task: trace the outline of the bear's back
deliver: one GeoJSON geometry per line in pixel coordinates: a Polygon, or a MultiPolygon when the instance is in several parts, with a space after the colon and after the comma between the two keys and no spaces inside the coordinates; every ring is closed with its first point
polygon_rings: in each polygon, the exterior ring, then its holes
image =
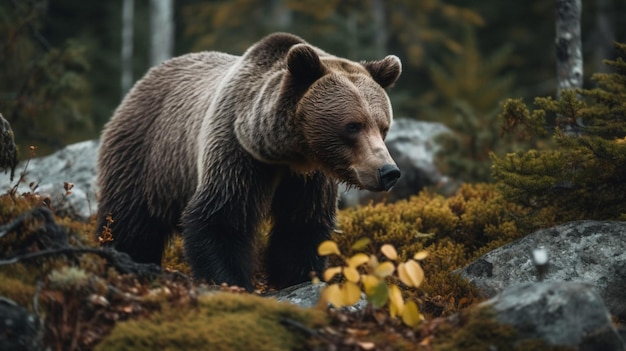
{"type": "Polygon", "coordinates": [[[134,196],[145,197],[154,215],[173,219],[180,215],[181,207],[194,192],[197,181],[197,137],[202,121],[223,76],[239,57],[218,52],[199,52],[173,58],[149,70],[144,77],[135,84],[106,126],[102,138],[98,167],[100,191],[121,192],[133,189],[134,196]],[[113,179],[126,179],[121,183],[111,184],[113,179]],[[127,160],[137,160],[130,164],[127,160]],[[160,176],[152,178],[155,173],[160,176]]]}

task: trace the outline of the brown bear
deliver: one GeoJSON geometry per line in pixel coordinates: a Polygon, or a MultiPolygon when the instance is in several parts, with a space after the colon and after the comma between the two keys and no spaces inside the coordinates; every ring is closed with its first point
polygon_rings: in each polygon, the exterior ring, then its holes
{"type": "Polygon", "coordinates": [[[383,142],[392,121],[390,101],[384,89],[392,85],[401,74],[401,62],[395,55],[378,61],[358,63],[331,55],[290,34],[278,33],[266,37],[238,56],[217,52],[202,52],[179,56],[151,69],[128,93],[103,131],[98,161],[99,208],[98,227],[102,231],[109,213],[114,221],[108,225],[114,237],[111,245],[140,262],[160,263],[165,244],[173,232],[182,232],[186,257],[195,276],[216,283],[225,283],[252,289],[251,275],[254,269],[256,232],[262,220],[271,216],[272,227],[268,243],[266,262],[269,283],[279,288],[309,280],[311,272],[324,270],[324,260],[317,255],[317,246],[328,237],[335,226],[338,181],[374,191],[387,191],[401,175],[383,142]]]}

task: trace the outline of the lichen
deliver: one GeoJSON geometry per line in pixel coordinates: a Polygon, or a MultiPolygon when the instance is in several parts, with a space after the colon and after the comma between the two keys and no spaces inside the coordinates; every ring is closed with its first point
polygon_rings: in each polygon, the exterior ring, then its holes
{"type": "Polygon", "coordinates": [[[89,277],[86,271],[77,267],[61,267],[63,268],[52,270],[48,275],[48,281],[50,288],[54,289],[63,290],[79,290],[87,285],[89,277]]]}

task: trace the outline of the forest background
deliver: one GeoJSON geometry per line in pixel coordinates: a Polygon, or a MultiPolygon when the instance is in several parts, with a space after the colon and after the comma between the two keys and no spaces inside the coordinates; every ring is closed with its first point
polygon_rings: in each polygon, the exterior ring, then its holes
{"type": "MultiPolygon", "coordinates": [[[[204,50],[218,50],[238,55],[263,36],[274,31],[290,32],[331,53],[357,61],[379,59],[390,53],[399,56],[403,63],[403,75],[390,93],[396,116],[444,123],[463,136],[457,149],[468,149],[464,143],[472,143],[478,155],[464,153],[466,157],[488,162],[488,153],[501,147],[494,141],[501,131],[495,121],[503,99],[521,97],[530,102],[533,96],[556,95],[555,54],[555,1],[533,0],[518,2],[495,0],[468,1],[414,0],[242,0],[220,1],[181,0],[176,1],[142,0],[91,1],[73,0],[0,0],[0,111],[13,127],[20,151],[36,144],[40,156],[77,141],[96,138],[129,87],[163,57],[204,50]],[[171,3],[164,16],[169,23],[158,23],[164,12],[156,4],[171,3]],[[122,50],[123,37],[131,28],[131,45],[122,50]],[[172,42],[159,32],[172,26],[172,42]],[[491,142],[477,143],[476,135],[483,135],[491,142]],[[123,12],[129,24],[124,32],[123,12]]],[[[626,15],[626,0],[583,0],[581,21],[585,88],[592,73],[605,71],[601,59],[613,57],[613,41],[626,42],[626,28],[619,23],[626,15]]],[[[486,180],[485,167],[472,171],[464,167],[465,180],[486,180]]],[[[20,157],[28,157],[28,152],[22,151],[20,157]]]]}

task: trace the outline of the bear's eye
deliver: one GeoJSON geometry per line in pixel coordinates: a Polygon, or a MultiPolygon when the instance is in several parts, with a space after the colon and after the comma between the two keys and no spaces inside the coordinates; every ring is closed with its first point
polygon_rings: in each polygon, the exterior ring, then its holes
{"type": "Polygon", "coordinates": [[[350,122],[352,123],[348,123],[345,128],[347,133],[353,134],[357,133],[361,131],[363,127],[362,123],[358,122],[350,122]]]}
{"type": "Polygon", "coordinates": [[[381,134],[384,140],[385,137],[386,139],[387,133],[388,135],[389,128],[382,128],[381,130],[381,134]]]}

